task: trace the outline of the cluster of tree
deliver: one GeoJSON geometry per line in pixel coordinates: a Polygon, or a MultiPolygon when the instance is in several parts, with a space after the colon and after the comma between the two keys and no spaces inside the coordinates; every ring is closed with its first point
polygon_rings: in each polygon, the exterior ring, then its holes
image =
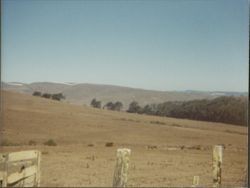
{"type": "Polygon", "coordinates": [[[65,97],[62,93],[59,93],[53,94],[38,92],[40,91],[35,91],[34,93],[33,91],[33,96],[37,96],[49,99],[58,100],[59,101],[66,98],[65,97]]]}
{"type": "Polygon", "coordinates": [[[142,107],[135,101],[131,102],[127,111],[127,112],[134,113],[154,115],[189,119],[209,121],[217,122],[221,122],[246,126],[247,122],[247,98],[243,97],[223,96],[224,97],[219,97],[212,100],[202,99],[204,100],[195,100],[183,102],[166,102],[158,104],[153,104],[142,107]]]}
{"type": "Polygon", "coordinates": [[[118,101],[114,103],[113,102],[109,102],[106,104],[105,104],[103,108],[107,108],[108,110],[119,111],[122,109],[123,105],[120,101],[118,101]]]}
{"type": "Polygon", "coordinates": [[[131,102],[127,111],[127,112],[132,113],[137,113],[142,114],[143,112],[143,108],[137,103],[139,102],[134,101],[132,102],[131,102]]]}
{"type": "MultiPolygon", "coordinates": [[[[109,110],[118,111],[120,111],[122,109],[123,105],[120,101],[116,101],[118,102],[110,102],[106,103],[103,107],[103,109],[105,108],[109,110]]],[[[101,101],[99,101],[94,98],[91,102],[90,105],[95,108],[102,108],[101,101]]]]}
{"type": "Polygon", "coordinates": [[[94,98],[91,102],[91,106],[95,108],[101,108],[101,101],[98,101],[94,98]]]}

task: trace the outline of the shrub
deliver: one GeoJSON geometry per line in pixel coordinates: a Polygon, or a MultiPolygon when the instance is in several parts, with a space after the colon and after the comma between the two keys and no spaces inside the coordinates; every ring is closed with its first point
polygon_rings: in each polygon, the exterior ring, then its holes
{"type": "Polygon", "coordinates": [[[8,140],[3,140],[0,142],[0,146],[18,146],[21,144],[11,142],[8,140]]]}
{"type": "Polygon", "coordinates": [[[32,140],[31,139],[28,143],[28,145],[36,145],[37,144],[36,141],[32,140]]]}
{"type": "Polygon", "coordinates": [[[150,121],[150,123],[155,124],[166,125],[166,123],[158,121],[150,121]]]}
{"type": "Polygon", "coordinates": [[[107,147],[111,147],[115,144],[112,142],[108,142],[104,145],[107,147]]]}
{"type": "Polygon", "coordinates": [[[157,149],[157,146],[155,145],[149,145],[148,144],[147,149],[157,149]]]}
{"type": "Polygon", "coordinates": [[[195,145],[187,147],[188,149],[201,150],[204,148],[200,145],[195,145]]]}
{"type": "Polygon", "coordinates": [[[52,139],[47,140],[49,141],[44,142],[44,145],[51,146],[56,146],[57,145],[55,141],[52,139]]]}

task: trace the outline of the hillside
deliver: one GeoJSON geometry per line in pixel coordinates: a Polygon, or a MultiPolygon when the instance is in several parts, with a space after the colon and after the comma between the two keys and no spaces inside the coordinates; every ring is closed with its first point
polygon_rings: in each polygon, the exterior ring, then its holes
{"type": "Polygon", "coordinates": [[[102,106],[108,102],[113,101],[121,101],[124,106],[123,110],[127,109],[129,104],[134,100],[138,102],[143,106],[147,104],[160,103],[170,101],[187,101],[197,99],[211,99],[215,98],[219,96],[230,95],[241,95],[246,93],[220,92],[212,92],[190,91],[157,91],[117,86],[108,85],[88,84],[61,83],[43,82],[38,82],[29,84],[21,83],[2,83],[2,89],[19,92],[20,93],[30,94],[31,95],[34,91],[38,91],[50,93],[55,93],[62,92],[66,97],[66,101],[72,104],[84,105],[89,105],[92,99],[95,98],[102,101],[102,106]]]}
{"type": "Polygon", "coordinates": [[[211,158],[212,146],[216,144],[224,144],[225,150],[223,164],[223,186],[240,186],[244,181],[244,169],[247,163],[247,128],[219,123],[204,122],[162,117],[117,112],[87,107],[70,105],[65,103],[8,91],[2,91],[3,107],[1,133],[5,145],[10,146],[1,147],[1,151],[13,151],[31,149],[38,149],[42,151],[42,186],[110,186],[112,182],[113,169],[115,164],[115,153],[117,148],[126,147],[132,149],[129,179],[129,186],[189,186],[194,175],[199,175],[201,180],[200,184],[204,186],[211,186],[212,181],[211,172],[211,158]],[[42,144],[52,138],[58,146],[51,147],[42,144]],[[113,142],[113,147],[105,147],[106,143],[113,142]],[[35,146],[28,146],[29,141],[36,142],[35,146]]]}
{"type": "MultiPolygon", "coordinates": [[[[48,137],[51,133],[51,138],[55,130],[58,137],[61,132],[63,137],[63,135],[72,131],[86,128],[93,124],[96,124],[91,128],[95,127],[95,131],[100,131],[100,127],[114,125],[111,128],[118,130],[123,127],[114,126],[115,122],[120,122],[136,124],[134,128],[142,130],[145,126],[135,122],[137,121],[147,123],[153,125],[150,121],[157,121],[164,122],[168,128],[173,124],[182,124],[182,127],[190,126],[195,128],[208,130],[217,132],[220,131],[224,132],[229,129],[242,133],[247,129],[220,123],[214,123],[185,120],[171,118],[159,117],[144,115],[129,114],[125,112],[116,112],[88,107],[83,107],[71,105],[51,100],[10,92],[3,92],[3,103],[4,125],[7,124],[6,128],[11,128],[11,131],[16,131],[21,128],[25,131],[26,126],[30,128],[29,133],[33,130],[36,135],[34,138],[38,138],[44,136],[48,137]],[[135,121],[127,122],[127,120],[131,119],[135,121]],[[32,118],[28,115],[32,113],[32,118]],[[44,129],[44,124],[46,124],[46,129],[44,129]],[[101,122],[102,125],[97,125],[101,122]]],[[[20,132],[20,136],[15,135],[15,139],[20,138],[25,139],[32,135],[23,135],[20,132]]],[[[8,135],[8,131],[4,133],[7,134],[8,138],[11,138],[11,135],[8,135]]],[[[160,128],[156,124],[155,129],[160,128]]],[[[81,134],[78,130],[76,133],[81,134]]],[[[106,138],[110,138],[109,134],[106,138]]]]}

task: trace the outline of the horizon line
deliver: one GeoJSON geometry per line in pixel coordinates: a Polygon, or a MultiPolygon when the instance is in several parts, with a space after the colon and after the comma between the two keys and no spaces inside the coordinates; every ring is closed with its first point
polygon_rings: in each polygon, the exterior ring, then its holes
{"type": "Polygon", "coordinates": [[[61,84],[70,85],[72,86],[82,84],[97,85],[110,86],[121,87],[134,89],[147,90],[153,91],[166,92],[190,92],[188,91],[195,92],[224,92],[231,93],[229,92],[240,93],[248,93],[248,91],[242,91],[218,90],[206,90],[192,89],[174,90],[165,90],[149,89],[137,87],[128,86],[112,84],[93,83],[83,82],[65,82],[47,81],[43,81],[27,82],[9,81],[1,81],[1,83],[13,83],[28,84],[26,85],[37,83],[44,83],[61,84]]]}

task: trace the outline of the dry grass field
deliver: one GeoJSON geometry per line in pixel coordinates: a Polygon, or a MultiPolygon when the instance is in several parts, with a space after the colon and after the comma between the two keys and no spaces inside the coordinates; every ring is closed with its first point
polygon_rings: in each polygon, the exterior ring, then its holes
{"type": "Polygon", "coordinates": [[[116,156],[116,149],[126,147],[132,150],[130,162],[128,186],[190,186],[194,175],[200,176],[200,186],[212,186],[212,146],[218,144],[224,144],[225,148],[223,155],[222,176],[222,185],[227,186],[241,186],[244,180],[244,169],[247,165],[247,128],[219,123],[214,123],[134,114],[130,114],[123,112],[116,112],[100,109],[96,109],[84,106],[76,106],[47,99],[3,91],[2,96],[3,101],[2,127],[1,132],[6,146],[1,147],[1,152],[37,149],[42,150],[41,173],[41,186],[111,186],[116,156]],[[43,143],[52,138],[58,146],[45,146],[43,143]],[[107,142],[112,142],[114,146],[106,147],[107,142]],[[34,141],[37,145],[29,145],[29,141],[34,141]]]}

